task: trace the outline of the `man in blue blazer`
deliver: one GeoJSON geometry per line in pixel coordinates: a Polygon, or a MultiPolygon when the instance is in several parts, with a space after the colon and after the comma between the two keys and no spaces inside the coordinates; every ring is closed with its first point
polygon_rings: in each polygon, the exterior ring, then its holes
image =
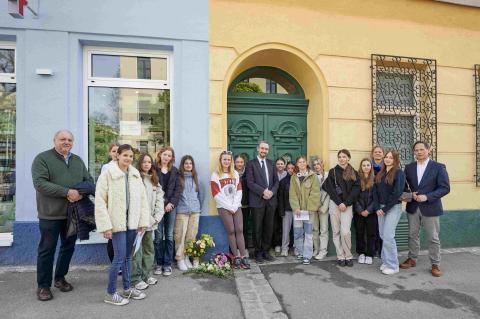
{"type": "Polygon", "coordinates": [[[441,277],[442,273],[439,267],[440,261],[440,244],[439,235],[440,229],[439,216],[443,214],[443,210],[441,198],[450,192],[449,178],[445,165],[429,159],[429,146],[426,142],[418,141],[414,144],[413,149],[416,161],[406,165],[405,170],[406,179],[413,194],[413,200],[407,204],[406,209],[408,214],[409,230],[409,251],[408,258],[399,267],[405,269],[415,267],[420,247],[419,231],[422,224],[425,231],[428,242],[429,257],[432,265],[431,270],[432,275],[436,277],[441,277]]]}
{"type": "Polygon", "coordinates": [[[247,185],[249,190],[249,205],[251,210],[253,225],[253,229],[255,252],[255,259],[257,263],[263,263],[264,260],[271,261],[275,259],[270,255],[269,251],[273,233],[274,216],[277,203],[276,195],[279,184],[274,162],[266,158],[269,150],[268,142],[262,141],[257,146],[258,157],[249,161],[246,170],[247,185]]]}

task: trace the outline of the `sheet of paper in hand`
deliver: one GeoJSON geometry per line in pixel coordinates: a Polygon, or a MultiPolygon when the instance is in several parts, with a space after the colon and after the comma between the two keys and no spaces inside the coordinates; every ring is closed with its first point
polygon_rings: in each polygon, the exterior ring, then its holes
{"type": "Polygon", "coordinates": [[[142,240],[144,233],[137,233],[136,238],[135,238],[133,246],[134,246],[134,250],[133,255],[135,255],[140,248],[141,246],[142,240]]]}
{"type": "Polygon", "coordinates": [[[302,210],[301,209],[300,214],[295,214],[294,212],[294,219],[297,220],[309,220],[309,212],[304,210],[302,210]]]}

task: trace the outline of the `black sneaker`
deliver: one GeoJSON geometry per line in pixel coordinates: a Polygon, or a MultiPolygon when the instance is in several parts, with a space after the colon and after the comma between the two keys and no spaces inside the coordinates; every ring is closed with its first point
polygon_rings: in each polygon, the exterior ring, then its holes
{"type": "Polygon", "coordinates": [[[257,253],[255,257],[255,259],[256,263],[261,264],[265,263],[264,262],[264,259],[262,253],[257,253]]]}
{"type": "Polygon", "coordinates": [[[344,260],[337,260],[337,265],[341,267],[345,267],[346,265],[346,261],[344,260]]]}
{"type": "Polygon", "coordinates": [[[263,257],[266,261],[271,262],[275,260],[273,256],[271,256],[269,252],[264,252],[263,255],[263,257]]]}
{"type": "Polygon", "coordinates": [[[352,259],[348,259],[346,260],[345,261],[345,265],[349,267],[353,267],[353,261],[352,259]]]}
{"type": "Polygon", "coordinates": [[[233,264],[233,268],[236,269],[240,269],[241,267],[241,258],[239,257],[235,257],[233,264]]]}
{"type": "Polygon", "coordinates": [[[244,269],[250,269],[251,267],[249,261],[247,257],[243,257],[241,260],[241,268],[244,269]]]}

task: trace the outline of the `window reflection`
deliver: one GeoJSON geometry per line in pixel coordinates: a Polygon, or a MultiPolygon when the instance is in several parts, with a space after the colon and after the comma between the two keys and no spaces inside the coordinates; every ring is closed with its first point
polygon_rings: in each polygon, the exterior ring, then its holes
{"type": "Polygon", "coordinates": [[[15,220],[15,169],[16,141],[15,137],[16,127],[16,84],[0,83],[0,232],[13,232],[13,223],[15,220]]]}
{"type": "Polygon", "coordinates": [[[108,147],[110,143],[115,142],[131,144],[134,148],[137,155],[141,152],[147,152],[153,156],[162,147],[169,144],[170,136],[170,98],[168,90],[99,87],[89,87],[89,155],[89,166],[93,176],[98,177],[102,165],[109,161],[108,154],[108,147]]]}
{"type": "Polygon", "coordinates": [[[0,73],[14,73],[15,71],[15,50],[13,49],[0,49],[0,73]]]}
{"type": "Polygon", "coordinates": [[[113,55],[92,54],[92,68],[91,73],[93,77],[110,78],[139,79],[162,80],[167,80],[167,58],[161,58],[113,55]]]}

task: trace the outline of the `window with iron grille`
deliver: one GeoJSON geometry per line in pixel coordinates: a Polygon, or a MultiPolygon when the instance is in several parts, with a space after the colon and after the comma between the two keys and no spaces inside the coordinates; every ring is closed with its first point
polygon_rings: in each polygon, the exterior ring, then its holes
{"type": "Polygon", "coordinates": [[[476,101],[476,186],[479,187],[480,185],[480,64],[476,64],[478,65],[475,65],[475,81],[476,101]]]}
{"type": "Polygon", "coordinates": [[[413,143],[417,140],[422,140],[429,143],[431,147],[431,157],[436,160],[437,146],[437,113],[436,60],[373,54],[371,58],[372,80],[372,128],[373,144],[379,144],[388,149],[393,149],[399,151],[402,167],[414,159],[412,148],[413,143]]]}

